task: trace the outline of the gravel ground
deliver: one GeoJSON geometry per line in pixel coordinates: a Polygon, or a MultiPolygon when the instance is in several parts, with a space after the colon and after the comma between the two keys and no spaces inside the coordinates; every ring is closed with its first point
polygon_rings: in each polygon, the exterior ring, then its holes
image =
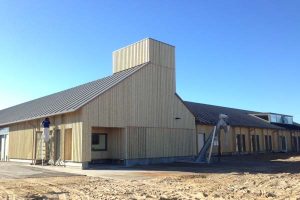
{"type": "Polygon", "coordinates": [[[113,178],[103,177],[81,176],[51,177],[15,179],[0,179],[0,199],[300,199],[300,156],[282,156],[276,159],[272,156],[260,156],[242,157],[238,159],[231,158],[225,159],[220,163],[209,166],[186,164],[179,164],[143,167],[140,172],[135,168],[128,170],[125,178],[111,177],[113,178]],[[155,172],[156,168],[161,170],[165,168],[165,173],[155,172]],[[145,172],[145,168],[149,170],[149,173],[145,172]],[[138,178],[133,174],[138,174],[138,178]]]}

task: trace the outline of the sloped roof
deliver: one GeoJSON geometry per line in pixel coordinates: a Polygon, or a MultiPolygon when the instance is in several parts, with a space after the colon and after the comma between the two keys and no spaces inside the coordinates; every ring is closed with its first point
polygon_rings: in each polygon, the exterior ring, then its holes
{"type": "Polygon", "coordinates": [[[278,129],[282,129],[281,127],[271,124],[250,114],[258,114],[259,112],[230,108],[218,106],[204,104],[185,101],[184,103],[188,108],[194,115],[198,124],[204,124],[215,125],[217,122],[219,118],[219,114],[225,114],[229,117],[228,121],[231,126],[239,126],[250,127],[261,128],[278,129]]]}
{"type": "Polygon", "coordinates": [[[18,122],[26,121],[54,115],[67,113],[75,111],[95,98],[106,91],[119,83],[136,72],[143,67],[149,63],[145,63],[129,69],[119,72],[107,77],[94,81],[66,90],[43,97],[24,103],[2,110],[0,110],[0,126],[2,126],[18,122]]]}

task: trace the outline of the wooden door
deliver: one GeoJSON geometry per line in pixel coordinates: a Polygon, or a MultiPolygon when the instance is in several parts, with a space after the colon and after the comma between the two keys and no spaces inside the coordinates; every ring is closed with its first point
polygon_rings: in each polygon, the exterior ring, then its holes
{"type": "Polygon", "coordinates": [[[64,145],[64,160],[72,160],[72,129],[67,129],[65,130],[64,145]]]}

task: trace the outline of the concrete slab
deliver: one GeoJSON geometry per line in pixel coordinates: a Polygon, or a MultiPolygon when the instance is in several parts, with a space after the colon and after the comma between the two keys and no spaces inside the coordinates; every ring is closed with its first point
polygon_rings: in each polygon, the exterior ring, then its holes
{"type": "Polygon", "coordinates": [[[26,163],[6,162],[0,162],[0,179],[15,179],[30,178],[49,177],[53,177],[72,176],[80,176],[79,174],[64,172],[55,171],[47,169],[41,168],[33,167],[26,163]]]}

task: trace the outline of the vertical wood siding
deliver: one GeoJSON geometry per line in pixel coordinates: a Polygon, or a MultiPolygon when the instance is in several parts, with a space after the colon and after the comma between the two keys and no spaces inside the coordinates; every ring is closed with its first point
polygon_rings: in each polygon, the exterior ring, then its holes
{"type": "Polygon", "coordinates": [[[33,149],[33,136],[34,130],[30,125],[29,123],[21,123],[19,124],[13,125],[9,127],[9,150],[8,154],[9,158],[18,159],[32,159],[33,149]]]}
{"type": "MultiPolygon", "coordinates": [[[[34,140],[40,138],[32,136],[43,130],[42,129],[39,124],[44,120],[42,119],[20,123],[9,126],[9,158],[14,159],[31,159],[34,157],[34,153],[36,153],[36,158],[41,158],[39,145],[35,150],[34,140]]],[[[72,160],[74,161],[81,162],[82,158],[81,150],[82,134],[82,126],[81,117],[79,112],[75,112],[68,114],[50,117],[51,124],[50,131],[52,131],[55,129],[60,129],[61,133],[61,154],[63,160],[64,150],[64,129],[72,129],[72,160]]]]}
{"type": "Polygon", "coordinates": [[[195,118],[175,94],[174,70],[166,67],[162,67],[150,64],[137,71],[137,72],[86,105],[82,108],[83,120],[83,153],[84,161],[89,161],[91,158],[91,152],[90,148],[91,144],[91,127],[117,127],[121,128],[130,127],[148,127],[167,128],[190,129],[195,133],[195,118]]]}
{"type": "Polygon", "coordinates": [[[193,144],[196,136],[194,130],[188,129],[181,129],[159,128],[131,127],[128,127],[127,131],[128,147],[128,159],[148,158],[167,157],[190,156],[195,155],[196,151],[196,146],[191,144],[193,144]]]}
{"type": "Polygon", "coordinates": [[[149,48],[149,39],[145,39],[140,41],[126,47],[120,49],[113,52],[113,73],[115,73],[141,64],[149,62],[149,53],[150,55],[149,48]]]}
{"type": "Polygon", "coordinates": [[[175,47],[156,40],[150,39],[152,38],[148,38],[113,52],[113,71],[114,73],[145,63],[150,62],[154,64],[159,66],[166,67],[174,69],[175,67],[175,47]]]}

